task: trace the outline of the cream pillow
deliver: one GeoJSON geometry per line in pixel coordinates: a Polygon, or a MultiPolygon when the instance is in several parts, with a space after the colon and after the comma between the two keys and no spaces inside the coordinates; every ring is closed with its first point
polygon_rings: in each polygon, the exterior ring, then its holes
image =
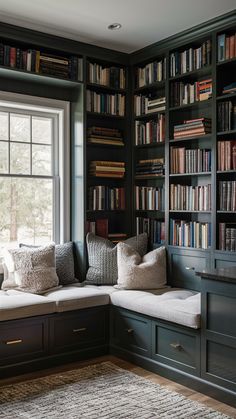
{"type": "Polygon", "coordinates": [[[124,243],[119,243],[117,246],[118,279],[116,288],[125,289],[156,289],[166,287],[166,252],[164,247],[161,247],[150,252],[142,257],[130,246],[124,243]]]}
{"type": "Polygon", "coordinates": [[[4,251],[4,280],[2,285],[2,289],[7,289],[12,288],[24,291],[39,294],[37,293],[42,293],[58,286],[59,280],[56,273],[55,260],[55,245],[49,245],[44,247],[34,248],[25,248],[9,249],[4,251]]]}

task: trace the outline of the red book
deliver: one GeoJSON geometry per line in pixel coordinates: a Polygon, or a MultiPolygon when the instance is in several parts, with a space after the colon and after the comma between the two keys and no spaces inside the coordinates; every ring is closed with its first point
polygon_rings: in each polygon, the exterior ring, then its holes
{"type": "Polygon", "coordinates": [[[11,67],[15,68],[16,66],[16,48],[12,47],[10,47],[10,67],[11,67]]]}
{"type": "Polygon", "coordinates": [[[97,220],[96,221],[96,234],[101,237],[106,238],[108,237],[108,219],[99,219],[97,220]]]}
{"type": "Polygon", "coordinates": [[[225,58],[226,60],[230,58],[230,37],[228,36],[226,37],[225,46],[225,58]]]}
{"type": "Polygon", "coordinates": [[[233,34],[231,37],[230,35],[229,42],[229,57],[230,59],[234,58],[235,54],[235,37],[233,34]]]}

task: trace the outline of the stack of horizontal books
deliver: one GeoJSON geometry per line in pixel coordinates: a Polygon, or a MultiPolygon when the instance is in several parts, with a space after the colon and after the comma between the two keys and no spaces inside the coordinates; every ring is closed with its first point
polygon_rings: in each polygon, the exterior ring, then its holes
{"type": "Polygon", "coordinates": [[[190,120],[186,120],[181,124],[175,125],[174,128],[174,139],[193,137],[200,136],[211,133],[211,119],[202,117],[203,118],[199,118],[190,120]]]}
{"type": "Polygon", "coordinates": [[[124,144],[121,132],[117,129],[116,128],[112,128],[93,126],[94,127],[89,127],[87,131],[87,142],[89,143],[98,144],[109,145],[120,146],[124,146],[124,144]]]}
{"type": "Polygon", "coordinates": [[[136,178],[139,179],[145,178],[156,177],[164,175],[164,158],[155,158],[153,159],[141,160],[137,163],[136,168],[136,178]]]}
{"type": "Polygon", "coordinates": [[[89,174],[92,176],[97,177],[118,178],[123,178],[125,174],[125,163],[123,162],[111,161],[93,161],[91,162],[90,163],[89,174]]]}
{"type": "Polygon", "coordinates": [[[236,91],[236,82],[234,82],[230,84],[225,86],[223,89],[222,93],[225,94],[235,93],[236,91]]]}
{"type": "Polygon", "coordinates": [[[147,114],[157,112],[164,111],[166,108],[166,98],[164,97],[160,97],[158,98],[148,98],[147,102],[146,107],[145,113],[147,114]]]}

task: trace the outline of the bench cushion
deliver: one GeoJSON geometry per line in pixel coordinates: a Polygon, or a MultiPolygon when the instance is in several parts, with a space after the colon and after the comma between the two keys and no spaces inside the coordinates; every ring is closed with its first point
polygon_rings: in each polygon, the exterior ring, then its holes
{"type": "Polygon", "coordinates": [[[0,321],[4,321],[29,317],[48,314],[56,312],[56,306],[55,302],[43,296],[36,295],[29,293],[25,293],[20,291],[12,290],[6,291],[0,290],[0,321]]]}
{"type": "Polygon", "coordinates": [[[161,295],[157,295],[150,292],[126,290],[123,290],[110,294],[110,299],[112,304],[120,307],[156,318],[162,319],[196,329],[200,327],[200,293],[196,293],[186,290],[165,290],[161,295]]]}
{"type": "Polygon", "coordinates": [[[110,303],[109,294],[104,291],[100,290],[99,287],[82,287],[76,284],[70,286],[66,286],[58,290],[50,292],[45,295],[51,300],[55,301],[56,305],[56,311],[59,312],[69,311],[97,306],[106,305],[110,303]]]}

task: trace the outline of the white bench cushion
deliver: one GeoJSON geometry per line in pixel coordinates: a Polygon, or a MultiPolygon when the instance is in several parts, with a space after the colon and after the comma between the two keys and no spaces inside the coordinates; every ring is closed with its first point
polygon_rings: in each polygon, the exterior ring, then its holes
{"type": "Polygon", "coordinates": [[[154,295],[153,293],[141,291],[123,290],[110,294],[110,299],[112,304],[120,307],[156,318],[162,319],[196,329],[200,327],[200,293],[196,293],[186,290],[171,290],[166,289],[162,295],[154,295]]]}
{"type": "Polygon", "coordinates": [[[55,302],[45,297],[29,293],[25,293],[20,291],[12,290],[6,291],[0,290],[0,321],[10,320],[35,316],[48,314],[56,312],[56,306],[55,302]]]}
{"type": "Polygon", "coordinates": [[[110,304],[109,294],[104,291],[100,290],[99,287],[82,287],[78,285],[72,285],[70,286],[66,286],[60,289],[44,294],[51,300],[55,301],[56,305],[56,311],[61,312],[74,310],[92,307],[110,304]]]}

